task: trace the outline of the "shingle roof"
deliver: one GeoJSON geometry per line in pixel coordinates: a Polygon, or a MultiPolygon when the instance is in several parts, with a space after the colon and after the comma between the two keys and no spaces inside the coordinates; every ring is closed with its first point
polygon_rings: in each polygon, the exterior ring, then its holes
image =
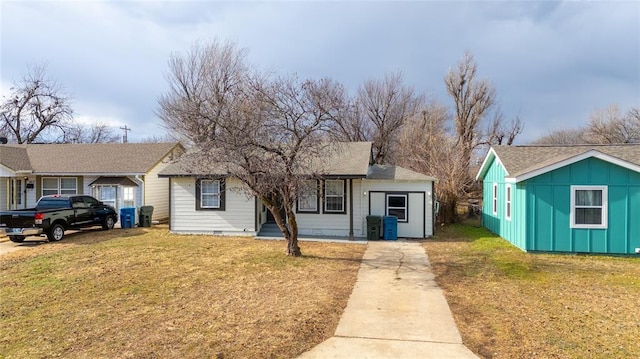
{"type": "MultiPolygon", "coordinates": [[[[494,146],[492,149],[503,165],[509,177],[516,177],[552,166],[580,155],[593,151],[603,154],[636,166],[640,166],[640,145],[577,145],[555,146],[494,146]]],[[[480,170],[479,175],[486,171],[485,165],[480,170]]]]}
{"type": "Polygon", "coordinates": [[[52,174],[88,174],[92,173],[105,174],[144,174],[177,147],[182,148],[179,143],[111,143],[107,144],[39,144],[17,145],[0,145],[0,163],[16,171],[31,170],[35,173],[52,174]]]}
{"type": "Polygon", "coordinates": [[[386,180],[407,181],[435,181],[437,180],[433,177],[416,172],[411,170],[396,166],[386,165],[371,165],[366,179],[386,180]]]}
{"type": "MultiPolygon", "coordinates": [[[[370,163],[371,155],[371,142],[341,142],[330,144],[331,149],[327,149],[327,155],[318,159],[316,164],[312,165],[317,173],[334,176],[353,177],[363,177],[367,176],[368,167],[370,163]]],[[[189,165],[187,160],[172,164],[163,170],[159,175],[164,177],[183,176],[210,175],[227,175],[226,167],[222,164],[216,168],[210,170],[209,173],[196,173],[189,165]]]]}
{"type": "Polygon", "coordinates": [[[31,171],[32,169],[27,152],[26,148],[22,147],[16,147],[5,145],[0,145],[0,164],[16,172],[21,171],[31,171]]]}

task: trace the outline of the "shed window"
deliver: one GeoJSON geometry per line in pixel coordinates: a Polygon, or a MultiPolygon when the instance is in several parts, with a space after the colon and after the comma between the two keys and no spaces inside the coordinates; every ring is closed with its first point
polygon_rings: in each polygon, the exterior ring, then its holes
{"type": "Polygon", "coordinates": [[[386,215],[391,216],[395,216],[398,218],[398,222],[407,222],[408,220],[407,212],[408,204],[407,194],[388,194],[386,197],[387,206],[386,215]]]}
{"type": "Polygon", "coordinates": [[[505,217],[507,220],[511,220],[512,197],[512,189],[511,184],[506,184],[505,189],[505,217]]]}
{"type": "Polygon", "coordinates": [[[224,191],[224,179],[198,179],[196,182],[196,210],[225,210],[224,191]]]}
{"type": "Polygon", "coordinates": [[[571,228],[607,228],[607,186],[571,186],[571,228]]]}
{"type": "Polygon", "coordinates": [[[344,180],[325,180],[324,185],[324,213],[346,213],[345,207],[345,200],[346,184],[344,180]]]}
{"type": "Polygon", "coordinates": [[[498,194],[498,187],[497,183],[493,183],[492,192],[492,213],[497,216],[498,200],[497,201],[498,194]]]}

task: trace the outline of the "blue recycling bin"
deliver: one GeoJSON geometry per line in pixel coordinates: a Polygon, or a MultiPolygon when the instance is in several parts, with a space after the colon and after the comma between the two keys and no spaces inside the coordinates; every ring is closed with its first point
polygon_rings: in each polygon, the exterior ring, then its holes
{"type": "Polygon", "coordinates": [[[397,216],[385,216],[383,219],[383,239],[386,240],[397,240],[398,237],[397,232],[397,228],[398,220],[397,216]]]}
{"type": "Polygon", "coordinates": [[[133,228],[135,225],[135,207],[124,207],[120,209],[120,218],[121,228],[133,228]]]}

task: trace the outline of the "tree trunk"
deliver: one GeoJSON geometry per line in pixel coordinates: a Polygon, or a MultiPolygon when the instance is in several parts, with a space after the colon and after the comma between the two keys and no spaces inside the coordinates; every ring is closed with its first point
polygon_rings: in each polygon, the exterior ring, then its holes
{"type": "Polygon", "coordinates": [[[297,257],[302,255],[300,248],[298,245],[298,240],[297,236],[287,236],[289,237],[285,237],[285,238],[287,242],[287,248],[286,253],[288,256],[292,256],[297,257]]]}
{"type": "Polygon", "coordinates": [[[440,213],[440,221],[443,223],[458,223],[457,208],[457,199],[453,198],[454,199],[446,199],[441,202],[440,213]]]}
{"type": "MultiPolygon", "coordinates": [[[[278,227],[282,232],[287,244],[286,255],[291,256],[301,256],[302,254],[298,244],[297,234],[298,235],[297,223],[294,216],[289,215],[290,221],[292,223],[287,223],[287,217],[283,218],[281,214],[279,205],[275,205],[265,199],[262,200],[271,212],[278,227]]],[[[285,209],[286,214],[291,211],[285,208],[285,209]]]]}

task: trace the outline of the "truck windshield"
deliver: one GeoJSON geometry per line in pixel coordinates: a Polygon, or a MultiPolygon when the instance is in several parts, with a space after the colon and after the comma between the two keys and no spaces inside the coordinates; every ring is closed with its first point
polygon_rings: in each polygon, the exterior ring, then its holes
{"type": "Polygon", "coordinates": [[[69,202],[68,199],[64,198],[42,198],[37,204],[36,208],[39,209],[49,209],[64,208],[69,206],[69,202]]]}

